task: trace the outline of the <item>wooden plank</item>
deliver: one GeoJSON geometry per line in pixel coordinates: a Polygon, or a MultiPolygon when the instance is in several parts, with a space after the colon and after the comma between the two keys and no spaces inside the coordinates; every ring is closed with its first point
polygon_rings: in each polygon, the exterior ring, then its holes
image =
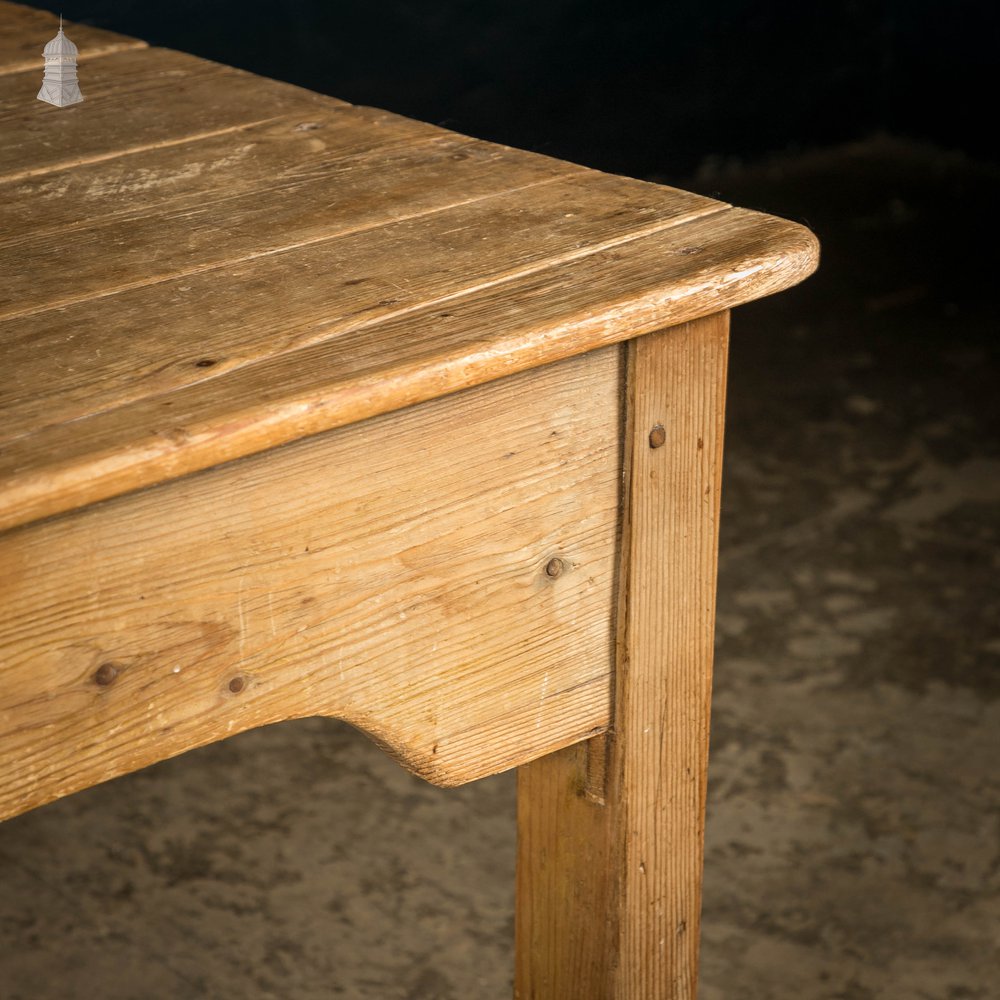
{"type": "MultiPolygon", "coordinates": [[[[44,233],[62,236],[84,230],[108,232],[107,227],[131,222],[148,233],[153,227],[150,218],[160,211],[175,212],[209,202],[253,193],[268,200],[288,193],[339,161],[411,143],[432,142],[447,134],[414,121],[374,109],[335,105],[311,110],[307,122],[297,113],[233,131],[196,137],[189,141],[7,181],[0,204],[0,245],[36,245],[44,233]]],[[[64,285],[73,281],[75,274],[63,271],[64,285]]]]}
{"type": "Polygon", "coordinates": [[[696,989],[724,408],[728,314],[720,314],[640,339],[629,344],[626,519],[623,529],[619,635],[612,730],[606,744],[606,782],[596,795],[578,750],[566,751],[522,767],[519,777],[518,998],[537,1000],[589,995],[614,1000],[694,1000],[696,989]]]}
{"type": "Polygon", "coordinates": [[[41,82],[37,70],[0,76],[0,133],[5,137],[0,147],[0,184],[27,176],[238,129],[283,115],[301,113],[306,122],[313,111],[344,103],[300,88],[177,52],[154,47],[108,54],[81,67],[80,83],[85,99],[83,103],[60,109],[35,100],[41,82]]]}
{"type": "MultiPolygon", "coordinates": [[[[45,45],[57,32],[60,18],[50,12],[0,0],[0,75],[31,70],[37,75],[40,84],[43,62],[42,51],[45,45]]],[[[67,36],[77,45],[81,63],[115,52],[146,47],[146,42],[102,29],[66,21],[65,26],[67,36]]]]}
{"type": "Polygon", "coordinates": [[[261,176],[247,191],[202,198],[197,204],[152,204],[141,216],[92,221],[88,226],[64,231],[55,229],[0,245],[0,268],[7,272],[0,294],[0,321],[164,281],[263,256],[412,217],[553,178],[568,172],[549,159],[513,154],[488,143],[456,136],[429,142],[411,142],[399,147],[375,148],[344,158],[330,157],[316,164],[306,160],[273,181],[261,176]],[[73,261],[68,281],[64,261],[73,261]]]}
{"type": "Polygon", "coordinates": [[[246,728],[304,715],[333,714],[363,729],[423,778],[447,785],[468,781],[584,738],[608,723],[614,638],[611,624],[621,475],[621,349],[613,347],[358,424],[169,484],[0,535],[4,611],[0,623],[0,818],[246,728]]]}
{"type": "MultiPolygon", "coordinates": [[[[455,149],[466,152],[474,167],[454,173],[456,183],[436,183],[411,198],[408,220],[394,199],[359,197],[351,178],[373,177],[361,191],[402,183],[407,174],[392,169],[387,183],[378,179],[381,165],[361,174],[351,160],[332,172],[347,177],[328,226],[364,225],[363,231],[326,243],[302,262],[297,274],[313,276],[312,280],[290,280],[296,269],[270,254],[259,266],[186,276],[184,288],[146,289],[140,294],[105,299],[56,314],[46,311],[0,324],[0,344],[5,366],[0,378],[0,403],[5,419],[0,442],[9,441],[47,425],[70,421],[184,387],[261,360],[333,338],[361,324],[411,310],[578,254],[580,247],[607,245],[711,209],[715,203],[688,199],[683,193],[646,184],[621,199],[619,180],[598,175],[582,186],[578,174],[548,184],[470,200],[445,212],[417,212],[413,203],[458,197],[457,190],[519,181],[526,185],[545,177],[546,164],[486,154],[477,142],[455,138],[411,159],[448,172],[455,149]],[[101,334],[67,337],[66,331],[100,330],[101,334]],[[137,331],[137,319],[146,309],[150,318],[137,331]],[[276,286],[286,290],[280,298],[269,293],[276,286]],[[197,366],[206,357],[216,364],[197,366]]],[[[215,211],[225,217],[232,202],[223,201],[215,211]]],[[[58,273],[54,271],[49,293],[58,294],[58,273]]],[[[378,155],[393,165],[393,156],[381,149],[378,155]]],[[[259,222],[269,229],[269,212],[259,222]]],[[[6,250],[14,262],[18,247],[6,250]]]]}
{"type": "MultiPolygon", "coordinates": [[[[561,258],[515,271],[507,280],[488,281],[416,308],[408,299],[396,304],[389,270],[367,285],[346,325],[329,307],[330,294],[320,282],[329,274],[349,283],[364,278],[372,258],[357,257],[354,271],[343,253],[351,243],[314,246],[225,271],[211,288],[191,278],[173,288],[162,285],[80,305],[53,317],[54,329],[68,340],[79,330],[98,329],[112,338],[150,329],[153,320],[189,346],[202,328],[256,329],[240,338],[273,337],[278,344],[313,343],[173,391],[151,396],[69,423],[42,427],[5,444],[0,455],[0,526],[19,524],[325,430],[631,337],[772,293],[803,279],[817,264],[815,237],[798,225],[743,210],[726,210],[637,238],[583,246],[561,258]]],[[[176,358],[180,366],[196,364],[186,352],[176,358]]],[[[398,263],[404,256],[394,249],[385,260],[398,263]]]]}

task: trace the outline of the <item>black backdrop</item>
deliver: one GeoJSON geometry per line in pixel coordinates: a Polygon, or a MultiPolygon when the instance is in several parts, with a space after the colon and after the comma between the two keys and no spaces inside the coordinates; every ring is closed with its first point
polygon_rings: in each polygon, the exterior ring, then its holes
{"type": "Polygon", "coordinates": [[[996,129],[992,122],[1000,5],[986,0],[830,0],[826,3],[784,0],[616,0],[280,0],[62,0],[65,17],[133,35],[361,103],[372,104],[478,136],[633,175],[686,175],[707,157],[752,159],[769,152],[831,144],[887,131],[996,160],[996,129]]]}

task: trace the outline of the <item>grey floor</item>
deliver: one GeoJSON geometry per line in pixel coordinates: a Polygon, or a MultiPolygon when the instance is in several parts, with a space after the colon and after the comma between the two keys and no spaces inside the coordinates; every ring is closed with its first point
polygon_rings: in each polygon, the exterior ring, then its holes
{"type": "MultiPolygon", "coordinates": [[[[693,184],[730,200],[804,219],[821,234],[825,254],[822,272],[804,287],[736,314],[731,374],[703,931],[702,1000],[969,1000],[1000,997],[1000,592],[997,573],[1000,482],[995,254],[980,236],[996,229],[998,173],[957,156],[885,138],[756,166],[708,163],[693,184]]],[[[0,1000],[355,997],[442,1000],[509,997],[513,916],[514,786],[509,774],[446,793],[413,780],[356,733],[334,722],[310,720],[251,733],[67,799],[0,825],[0,1000]]]]}

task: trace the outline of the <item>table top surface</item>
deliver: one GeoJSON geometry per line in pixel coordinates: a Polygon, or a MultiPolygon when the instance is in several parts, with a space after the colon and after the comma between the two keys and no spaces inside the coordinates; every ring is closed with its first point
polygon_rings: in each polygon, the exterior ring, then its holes
{"type": "Polygon", "coordinates": [[[468,137],[92,28],[67,24],[65,33],[79,46],[82,103],[58,109],[36,99],[42,73],[41,50],[59,25],[52,15],[0,1],[0,292],[0,529],[16,526],[316,433],[740,304],[795,284],[817,265],[817,242],[802,226],[675,189],[618,177],[468,137]]]}

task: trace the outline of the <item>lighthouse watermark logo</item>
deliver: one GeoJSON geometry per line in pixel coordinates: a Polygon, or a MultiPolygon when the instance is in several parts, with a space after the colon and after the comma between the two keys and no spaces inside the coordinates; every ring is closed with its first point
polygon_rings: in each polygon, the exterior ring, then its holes
{"type": "Polygon", "coordinates": [[[45,61],[44,78],[37,98],[54,106],[61,107],[81,102],[83,98],[79,86],[77,75],[77,64],[78,50],[76,45],[65,36],[60,15],[60,25],[57,35],[46,44],[43,51],[45,61]]]}

